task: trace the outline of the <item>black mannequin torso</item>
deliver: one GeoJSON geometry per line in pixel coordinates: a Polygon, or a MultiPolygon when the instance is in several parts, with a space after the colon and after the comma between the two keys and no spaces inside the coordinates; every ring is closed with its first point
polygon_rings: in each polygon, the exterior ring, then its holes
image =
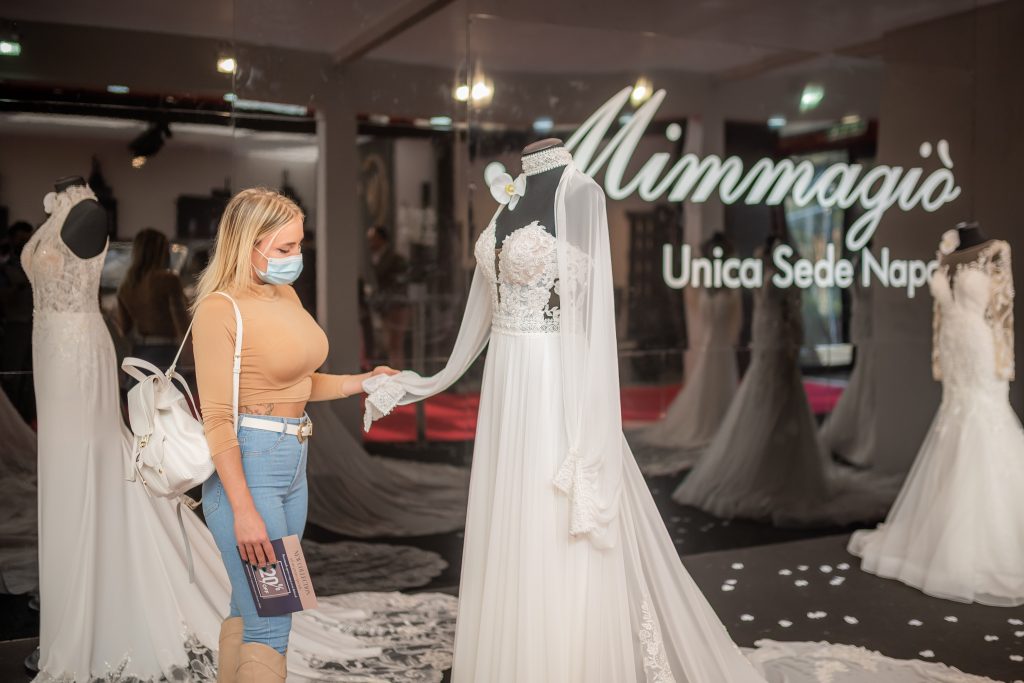
{"type": "Polygon", "coordinates": [[[956,251],[960,251],[972,248],[980,245],[991,240],[988,236],[984,234],[977,222],[961,222],[956,227],[960,239],[960,243],[956,251]]]}
{"type": "MultiPolygon", "coordinates": [[[[514,210],[510,210],[507,206],[497,215],[495,232],[496,241],[499,248],[506,237],[516,230],[536,221],[554,236],[555,229],[554,204],[555,194],[565,166],[560,166],[527,177],[526,193],[520,198],[514,210]]],[[[550,138],[530,145],[524,148],[522,157],[525,165],[529,156],[542,151],[563,146],[561,140],[550,138]]]]}
{"type": "MultiPolygon", "coordinates": [[[[68,214],[61,229],[61,239],[75,255],[82,259],[92,258],[102,253],[108,242],[106,212],[95,200],[87,199],[76,204],[68,214]]],[[[73,186],[86,184],[82,178],[77,176],[63,177],[55,183],[55,192],[62,192],[73,186]]]]}

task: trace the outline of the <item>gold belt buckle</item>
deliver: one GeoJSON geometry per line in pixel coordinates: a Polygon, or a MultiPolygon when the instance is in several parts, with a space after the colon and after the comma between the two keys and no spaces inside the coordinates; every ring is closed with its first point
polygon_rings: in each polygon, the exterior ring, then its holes
{"type": "Polygon", "coordinates": [[[299,425],[297,436],[299,442],[302,443],[306,441],[313,433],[313,425],[311,420],[307,417],[299,425]]]}

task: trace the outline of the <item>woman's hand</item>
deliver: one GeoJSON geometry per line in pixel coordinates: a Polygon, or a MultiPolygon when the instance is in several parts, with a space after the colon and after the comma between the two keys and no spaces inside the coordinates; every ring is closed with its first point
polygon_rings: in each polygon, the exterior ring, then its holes
{"type": "Polygon", "coordinates": [[[371,371],[370,376],[374,376],[378,375],[383,374],[391,376],[394,375],[399,374],[400,371],[394,369],[388,366],[377,366],[371,371]]]}
{"type": "Polygon", "coordinates": [[[243,560],[254,566],[264,567],[270,564],[277,564],[276,555],[268,537],[264,521],[254,506],[251,505],[235,512],[235,534],[240,554],[243,560]]]}

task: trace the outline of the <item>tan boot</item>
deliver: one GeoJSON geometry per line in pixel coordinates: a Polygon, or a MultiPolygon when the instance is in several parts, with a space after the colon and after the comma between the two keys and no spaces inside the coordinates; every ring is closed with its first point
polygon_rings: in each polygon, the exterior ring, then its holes
{"type": "Polygon", "coordinates": [[[240,649],[243,639],[244,624],[242,617],[234,617],[225,620],[222,624],[219,639],[217,683],[236,683],[236,672],[239,663],[240,649]]]}
{"type": "Polygon", "coordinates": [[[240,657],[235,679],[236,683],[279,683],[286,680],[287,667],[285,656],[269,646],[261,643],[243,643],[240,648],[240,657]]]}

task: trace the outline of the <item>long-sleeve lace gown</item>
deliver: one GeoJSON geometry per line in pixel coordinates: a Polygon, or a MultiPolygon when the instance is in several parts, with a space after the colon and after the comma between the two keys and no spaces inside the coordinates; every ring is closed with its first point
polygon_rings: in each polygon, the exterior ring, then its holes
{"type": "Polygon", "coordinates": [[[940,598],[1002,606],[1024,605],[1024,430],[1008,399],[1008,382],[1014,378],[1013,295],[1010,246],[1004,241],[990,241],[980,246],[974,259],[958,266],[942,263],[929,283],[934,300],[933,333],[933,375],[942,382],[942,401],[909,475],[885,522],[874,530],[854,533],[848,550],[862,558],[862,570],[901,581],[940,598]]]}

